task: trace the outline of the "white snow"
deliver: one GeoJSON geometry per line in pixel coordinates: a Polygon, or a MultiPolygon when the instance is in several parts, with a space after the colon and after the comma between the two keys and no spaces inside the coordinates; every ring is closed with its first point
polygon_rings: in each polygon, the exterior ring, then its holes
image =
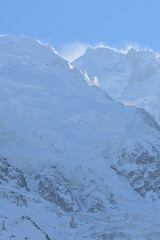
{"type": "Polygon", "coordinates": [[[0,147],[1,155],[7,157],[10,162],[26,172],[31,172],[42,169],[46,165],[51,162],[57,162],[57,164],[68,165],[80,164],[99,155],[103,156],[109,147],[107,143],[110,142],[110,146],[115,152],[125,146],[126,142],[130,141],[134,143],[136,140],[135,135],[143,136],[143,121],[136,116],[134,109],[120,105],[111,100],[105,93],[95,86],[88,86],[87,82],[92,82],[76,68],[71,69],[66,61],[58,56],[50,46],[43,45],[36,41],[22,36],[4,36],[0,38],[0,49],[1,55],[0,62],[4,64],[0,71],[0,86],[1,90],[0,99],[0,120],[1,124],[0,133],[0,147]],[[132,130],[134,125],[134,131],[132,130]]]}
{"type": "MultiPolygon", "coordinates": [[[[93,50],[89,48],[84,55],[73,63],[74,68],[66,61],[60,57],[52,47],[24,36],[18,36],[0,35],[0,156],[7,158],[9,162],[23,171],[30,178],[32,173],[49,168],[52,164],[56,165],[59,171],[77,187],[83,186],[87,189],[85,194],[92,193],[92,189],[106,200],[108,191],[113,193],[117,205],[114,210],[108,204],[106,213],[96,213],[92,215],[84,211],[67,214],[55,205],[51,204],[39,197],[39,204],[35,201],[37,197],[34,184],[30,181],[32,192],[26,195],[30,204],[27,208],[17,207],[7,200],[0,199],[1,226],[5,218],[6,228],[11,229],[3,232],[0,227],[0,236],[4,239],[11,237],[11,233],[19,239],[23,236],[32,239],[44,239],[44,232],[48,233],[52,239],[108,239],[145,239],[152,234],[153,239],[157,239],[159,232],[159,217],[157,212],[160,208],[158,199],[154,204],[149,197],[143,198],[129,185],[128,179],[119,175],[109,166],[115,163],[117,154],[126,148],[130,153],[139,142],[146,150],[152,144],[160,151],[159,141],[160,137],[160,132],[152,117],[144,112],[139,112],[134,106],[126,106],[114,101],[111,97],[128,105],[142,106],[158,118],[160,113],[157,109],[159,102],[159,83],[158,79],[160,66],[158,55],[151,51],[136,51],[131,49],[127,54],[117,52],[110,49],[101,48],[93,50]],[[22,221],[22,216],[29,216],[44,231],[38,231],[32,223],[26,219],[22,221]],[[72,229],[69,225],[73,217],[78,228],[72,229]]],[[[126,169],[132,166],[126,163],[126,169]]],[[[132,168],[137,168],[133,163],[132,168]]],[[[9,186],[5,191],[10,191],[9,186]]]]}
{"type": "Polygon", "coordinates": [[[121,52],[116,51],[109,48],[101,48],[93,49],[89,48],[84,55],[80,57],[72,63],[72,65],[78,67],[83,71],[85,70],[91,79],[98,78],[99,86],[106,91],[112,97],[117,100],[122,102],[126,105],[134,105],[138,107],[141,107],[150,112],[155,118],[160,123],[160,112],[158,109],[160,98],[160,61],[159,54],[151,50],[146,49],[142,50],[138,50],[131,48],[127,53],[121,52]]]}

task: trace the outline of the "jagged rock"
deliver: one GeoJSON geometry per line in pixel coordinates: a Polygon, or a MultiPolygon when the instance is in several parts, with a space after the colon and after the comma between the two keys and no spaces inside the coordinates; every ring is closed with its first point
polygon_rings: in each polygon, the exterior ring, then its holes
{"type": "Polygon", "coordinates": [[[143,197],[145,197],[148,192],[152,192],[157,194],[156,195],[160,198],[160,155],[157,149],[152,145],[150,145],[152,152],[148,151],[147,149],[143,148],[141,144],[138,144],[135,148],[133,152],[131,153],[124,149],[121,153],[117,158],[117,164],[115,164],[111,165],[112,170],[113,169],[119,174],[126,177],[128,180],[130,184],[134,189],[136,191],[143,197]]]}
{"type": "Polygon", "coordinates": [[[26,198],[24,195],[15,191],[7,191],[3,189],[0,189],[0,197],[8,200],[9,202],[14,203],[18,206],[23,206],[27,207],[28,206],[26,198]]]}
{"type": "Polygon", "coordinates": [[[37,188],[36,190],[39,195],[49,201],[55,204],[60,207],[67,212],[75,212],[79,211],[84,210],[91,213],[100,212],[105,212],[108,206],[116,207],[116,202],[115,202],[113,193],[106,191],[106,196],[98,192],[95,187],[91,185],[90,187],[86,186],[77,186],[73,183],[64,177],[55,166],[54,166],[49,169],[45,169],[45,170],[34,175],[33,178],[36,183],[37,188]]]}
{"type": "Polygon", "coordinates": [[[4,185],[4,184],[9,183],[11,187],[12,186],[13,186],[17,188],[23,188],[28,191],[29,191],[29,187],[28,186],[25,178],[22,172],[17,168],[15,168],[9,164],[6,158],[0,158],[0,183],[4,185]]]}
{"type": "Polygon", "coordinates": [[[73,191],[74,187],[70,182],[70,181],[65,178],[55,167],[53,167],[47,171],[42,172],[37,174],[34,176],[34,180],[38,183],[38,188],[37,190],[40,195],[40,196],[53,203],[54,203],[62,208],[63,210],[68,212],[73,211],[78,211],[80,208],[77,202],[74,198],[72,194],[72,189],[73,191]]]}

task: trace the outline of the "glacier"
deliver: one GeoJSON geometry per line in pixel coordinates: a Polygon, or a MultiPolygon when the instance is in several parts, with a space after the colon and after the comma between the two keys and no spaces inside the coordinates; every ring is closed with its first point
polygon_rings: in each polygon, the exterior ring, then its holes
{"type": "Polygon", "coordinates": [[[160,134],[158,102],[151,100],[158,99],[159,87],[158,79],[160,66],[158,54],[148,50],[139,51],[132,49],[127,53],[118,52],[111,49],[102,48],[94,49],[88,48],[85,54],[71,64],[59,56],[55,49],[51,46],[25,36],[1,35],[0,40],[0,176],[0,239],[40,239],[54,240],[69,239],[139,239],[158,239],[160,235],[159,228],[160,218],[159,214],[160,206],[160,134]]]}

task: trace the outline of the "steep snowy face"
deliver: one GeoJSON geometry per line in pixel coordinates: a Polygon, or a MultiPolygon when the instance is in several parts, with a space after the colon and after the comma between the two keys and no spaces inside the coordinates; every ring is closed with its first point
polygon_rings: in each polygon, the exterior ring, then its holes
{"type": "Polygon", "coordinates": [[[83,89],[82,94],[84,97],[84,103],[85,105],[85,100],[90,94],[90,87],[88,93],[88,87],[87,83],[92,84],[87,77],[81,74],[79,70],[73,69],[70,66],[66,61],[58,56],[53,49],[54,48],[42,44],[37,41],[21,36],[0,36],[0,64],[0,81],[1,93],[0,97],[1,101],[1,136],[0,138],[2,155],[10,156],[14,159],[24,159],[17,164],[24,163],[29,170],[29,164],[33,161],[28,161],[28,159],[34,159],[36,167],[36,159],[40,158],[46,161],[48,157],[43,149],[44,145],[55,150],[53,146],[53,139],[58,140],[57,136],[61,139],[60,135],[63,130],[61,130],[60,117],[64,122],[65,114],[70,114],[67,108],[73,108],[77,106],[72,106],[72,100],[74,103],[74,98],[78,99],[79,89],[83,89]],[[44,140],[39,131],[40,129],[46,136],[44,140]],[[60,133],[54,137],[54,129],[60,133]],[[51,141],[52,143],[47,144],[46,141],[51,141]],[[36,141],[38,135],[39,143],[36,141]],[[45,127],[48,123],[48,129],[45,127]],[[60,129],[57,128],[57,123],[60,129]],[[52,140],[49,140],[51,136],[52,140]]]}
{"type": "Polygon", "coordinates": [[[44,44],[37,40],[32,39],[28,37],[23,36],[5,35],[0,35],[0,45],[1,63],[0,67],[4,67],[10,64],[16,64],[20,61],[23,66],[31,64],[38,65],[43,64],[47,65],[50,61],[50,65],[52,60],[56,57],[54,48],[46,44],[44,44]]]}
{"type": "MultiPolygon", "coordinates": [[[[0,165],[0,227],[0,238],[7,239],[11,238],[50,239],[108,239],[113,238],[134,239],[144,239],[155,229],[155,235],[159,229],[158,221],[152,219],[157,216],[153,209],[152,205],[159,209],[160,192],[159,188],[160,180],[160,147],[159,143],[160,135],[160,127],[154,119],[151,114],[142,109],[123,105],[116,102],[94,83],[98,80],[94,76],[98,77],[101,84],[98,74],[93,73],[92,80],[84,73],[77,68],[73,68],[68,62],[58,56],[54,49],[35,40],[21,36],[0,36],[0,165]],[[145,215],[150,208],[150,215],[145,215]],[[149,229],[147,220],[151,224],[149,229]],[[28,229],[22,233],[21,229],[28,229]],[[136,226],[137,231],[132,233],[136,226]]],[[[128,76],[134,75],[136,68],[141,78],[135,78],[135,83],[143,82],[143,75],[138,67],[144,59],[137,51],[131,50],[127,55],[108,49],[100,49],[95,50],[88,49],[85,56],[92,75],[92,65],[94,61],[94,70],[103,74],[104,80],[106,75],[102,67],[108,67],[108,76],[112,77],[112,81],[107,85],[112,93],[122,95],[124,89],[119,92],[121,84],[117,85],[123,74],[128,85],[128,76]],[[100,62],[98,70],[96,61],[100,62]]],[[[148,53],[146,63],[155,59],[155,65],[152,69],[153,74],[158,74],[158,66],[154,54],[148,53]]],[[[127,88],[125,83],[123,88],[127,88]]]]}
{"type": "Polygon", "coordinates": [[[118,98],[122,94],[130,73],[130,70],[126,64],[126,55],[122,53],[119,53],[111,49],[107,48],[98,48],[96,49],[88,48],[85,54],[73,62],[72,63],[73,66],[79,67],[82,71],[86,71],[89,77],[92,79],[98,78],[99,83],[100,87],[107,91],[109,95],[110,95],[115,98],[118,98]]]}
{"type": "MultiPolygon", "coordinates": [[[[52,161],[62,166],[70,166],[70,168],[84,164],[89,161],[98,157],[102,157],[113,152],[118,151],[128,143],[135,144],[143,138],[147,138],[148,134],[155,132],[155,138],[159,133],[156,128],[144,124],[144,120],[137,114],[134,108],[125,107],[113,101],[90,80],[77,69],[72,69],[66,61],[58,56],[52,48],[44,45],[34,40],[23,37],[1,36],[0,43],[2,55],[0,60],[2,63],[0,71],[0,85],[1,89],[0,102],[0,144],[1,157],[5,157],[16,166],[18,164],[19,168],[25,171],[34,171],[41,168],[52,161]]],[[[97,55],[101,54],[104,58],[108,55],[113,55],[107,51],[105,53],[98,51],[97,55]]]]}
{"type": "Polygon", "coordinates": [[[138,51],[138,50],[131,49],[127,54],[127,59],[132,69],[132,72],[130,76],[128,87],[128,95],[133,98],[134,97],[140,97],[155,93],[160,90],[160,84],[159,80],[160,76],[160,62],[158,54],[150,50],[142,50],[138,51]]]}
{"type": "Polygon", "coordinates": [[[72,65],[78,67],[83,71],[86,71],[91,79],[98,79],[100,87],[109,93],[114,99],[119,100],[126,104],[133,105],[144,108],[148,111],[153,114],[156,120],[160,121],[160,112],[156,109],[160,101],[160,64],[159,55],[153,51],[149,50],[136,50],[132,48],[126,53],[117,52],[108,48],[98,48],[96,49],[88,49],[85,54],[73,62],[72,65]]]}
{"type": "MultiPolygon", "coordinates": [[[[98,77],[100,86],[108,92],[109,90],[110,95],[117,99],[123,95],[127,87],[132,94],[137,95],[136,88],[137,84],[143,84],[145,89],[145,93],[143,92],[144,95],[148,89],[148,92],[150,89],[148,85],[150,80],[150,85],[153,84],[152,78],[157,76],[157,74],[160,74],[160,62],[158,54],[150,50],[136,50],[132,48],[127,53],[117,52],[109,48],[98,48],[94,49],[88,48],[85,54],[73,62],[72,65],[78,67],[84,71],[86,71],[91,79],[94,79],[94,77],[98,77]],[[147,82],[147,87],[145,83],[147,82]]],[[[155,91],[157,86],[154,85],[154,89],[155,91]]],[[[156,80],[154,78],[154,83],[156,80]]]]}
{"type": "Polygon", "coordinates": [[[160,63],[159,56],[156,52],[149,50],[136,50],[132,48],[131,48],[126,55],[127,55],[127,59],[129,63],[133,69],[133,73],[135,76],[136,77],[132,79],[135,81],[146,81],[144,80],[152,76],[160,71],[160,63]]]}

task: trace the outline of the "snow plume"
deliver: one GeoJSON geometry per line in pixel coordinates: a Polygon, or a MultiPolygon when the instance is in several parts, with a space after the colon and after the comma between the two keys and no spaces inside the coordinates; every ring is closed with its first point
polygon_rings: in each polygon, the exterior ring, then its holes
{"type": "Polygon", "coordinates": [[[85,53],[85,52],[88,47],[92,48],[96,48],[101,47],[109,48],[115,51],[119,51],[119,50],[113,47],[113,48],[106,45],[102,43],[89,44],[80,42],[78,41],[74,42],[71,42],[64,44],[59,52],[60,56],[67,60],[67,61],[71,62],[73,61],[85,53]]]}
{"type": "Polygon", "coordinates": [[[76,42],[70,42],[66,43],[62,46],[60,51],[59,52],[60,56],[67,60],[67,61],[71,62],[73,61],[85,53],[85,52],[88,47],[93,48],[100,48],[100,47],[104,48],[108,48],[113,50],[117,52],[127,53],[131,48],[138,49],[140,48],[139,44],[135,42],[130,42],[124,43],[122,47],[109,47],[108,45],[101,42],[96,43],[92,44],[85,43],[78,41],[74,41],[76,42]]]}
{"type": "Polygon", "coordinates": [[[71,42],[64,44],[59,52],[61,57],[65,58],[67,61],[71,62],[78,58],[80,56],[84,54],[86,50],[89,45],[89,44],[82,43],[78,41],[74,42],[71,42]]]}
{"type": "Polygon", "coordinates": [[[126,42],[125,44],[124,42],[124,46],[120,48],[119,49],[120,52],[125,53],[127,54],[129,50],[133,48],[133,49],[137,49],[138,50],[143,48],[136,42],[126,42]]]}

